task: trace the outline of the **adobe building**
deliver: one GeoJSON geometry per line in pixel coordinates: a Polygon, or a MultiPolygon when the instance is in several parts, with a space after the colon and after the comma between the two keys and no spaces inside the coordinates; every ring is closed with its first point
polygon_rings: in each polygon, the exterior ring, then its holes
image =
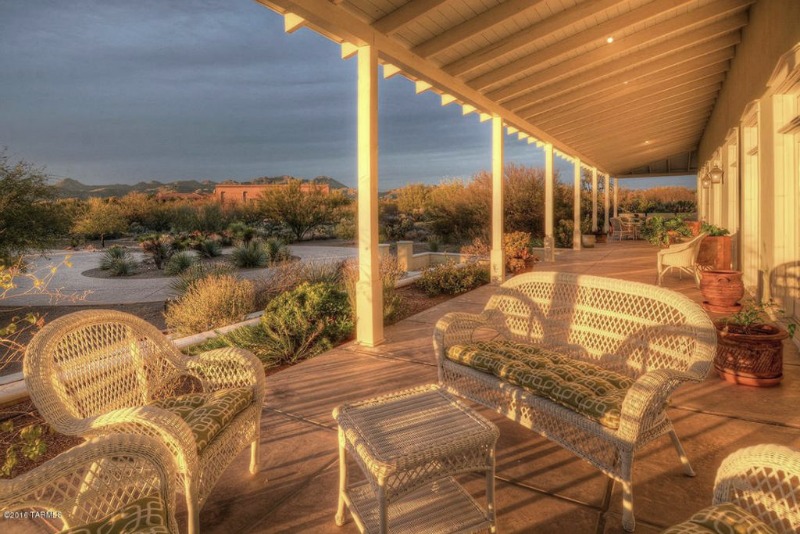
{"type": "MultiPolygon", "coordinates": [[[[263,193],[271,189],[288,187],[286,184],[261,184],[246,183],[242,184],[221,184],[216,186],[214,192],[214,198],[223,204],[242,203],[252,202],[261,197],[263,193]]],[[[330,194],[330,186],[327,184],[303,183],[300,186],[302,192],[320,191],[324,194],[330,194]]]]}

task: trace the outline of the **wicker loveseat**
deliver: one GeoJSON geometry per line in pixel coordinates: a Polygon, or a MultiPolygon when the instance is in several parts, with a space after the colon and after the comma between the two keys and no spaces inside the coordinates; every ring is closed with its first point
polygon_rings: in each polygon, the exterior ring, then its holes
{"type": "Polygon", "coordinates": [[[167,448],[156,439],[140,435],[116,434],[96,438],[71,449],[40,466],[13,479],[0,481],[0,511],[7,515],[4,526],[5,532],[14,531],[13,523],[24,529],[24,523],[30,523],[31,513],[35,512],[54,525],[59,523],[70,533],[111,532],[130,532],[153,534],[179,534],[174,514],[176,476],[173,456],[167,448]],[[25,521],[14,521],[17,515],[25,521]]]}
{"type": "Polygon", "coordinates": [[[687,475],[694,474],[665,410],[672,392],[685,381],[700,381],[708,374],[715,351],[716,337],[713,324],[701,307],[682,295],[655,286],[590,276],[541,272],[517,276],[500,286],[481,314],[448,313],[438,321],[433,337],[441,384],[450,391],[488,407],[562,445],[623,484],[623,527],[631,532],[634,528],[632,470],[635,450],[659,436],[669,433],[687,475]]]}
{"type": "Polygon", "coordinates": [[[722,462],[716,477],[712,506],[701,510],[685,522],[667,529],[663,534],[707,534],[733,532],[792,534],[800,533],[800,452],[781,445],[766,444],[743,448],[730,455],[722,462]]]}
{"type": "Polygon", "coordinates": [[[28,345],[24,362],[25,381],[33,401],[42,416],[57,432],[89,438],[109,433],[130,433],[154,436],[160,439],[175,456],[180,485],[186,497],[189,533],[198,532],[199,511],[221,474],[243,448],[251,444],[250,472],[256,473],[259,461],[260,418],[265,391],[265,375],[260,361],[248,351],[230,348],[214,350],[192,357],[185,356],[154,326],[130,314],[108,310],[86,310],[61,317],[46,325],[28,345]],[[173,397],[172,392],[182,377],[191,377],[201,384],[202,392],[173,397]]]}

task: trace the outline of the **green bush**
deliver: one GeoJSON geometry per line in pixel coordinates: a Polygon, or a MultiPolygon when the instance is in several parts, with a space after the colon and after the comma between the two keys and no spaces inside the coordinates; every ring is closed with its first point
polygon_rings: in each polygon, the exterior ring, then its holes
{"type": "Polygon", "coordinates": [[[337,343],[350,335],[354,327],[346,293],[332,285],[324,283],[311,284],[303,283],[295,289],[278,296],[268,304],[261,319],[261,324],[266,337],[265,345],[272,359],[281,363],[292,363],[313,356],[331,348],[337,343]]]}
{"type": "Polygon", "coordinates": [[[236,329],[200,344],[188,348],[185,352],[191,355],[195,355],[207,351],[227,347],[236,347],[245,349],[251,352],[257,357],[264,362],[265,367],[272,367],[280,364],[272,359],[272,354],[267,343],[268,339],[263,328],[259,325],[254,326],[245,326],[236,329]]]}
{"type": "Polygon", "coordinates": [[[167,326],[181,335],[189,335],[224,326],[243,320],[246,315],[253,311],[255,301],[253,285],[250,281],[240,279],[231,275],[205,277],[192,283],[184,295],[169,305],[165,314],[167,326]]]}
{"type": "Polygon", "coordinates": [[[454,295],[466,292],[489,282],[489,271],[487,267],[477,263],[457,264],[453,261],[424,269],[419,279],[415,282],[415,286],[431,297],[446,294],[454,295]]]}
{"type": "Polygon", "coordinates": [[[177,252],[170,257],[165,267],[165,273],[168,275],[173,276],[181,274],[191,267],[195,262],[194,256],[186,252],[177,252]]]}
{"type": "Polygon", "coordinates": [[[275,238],[269,238],[264,243],[264,247],[267,254],[268,262],[270,264],[280,263],[291,259],[291,255],[288,246],[280,240],[275,238]]]}
{"type": "Polygon", "coordinates": [[[701,226],[701,233],[705,233],[712,237],[726,236],[730,234],[730,233],[727,229],[711,224],[703,222],[701,226]]]}
{"type": "Polygon", "coordinates": [[[233,264],[240,268],[248,268],[263,267],[269,263],[269,255],[264,245],[259,240],[251,240],[235,248],[231,257],[233,264]]]}
{"type": "Polygon", "coordinates": [[[219,241],[214,239],[201,237],[194,243],[193,247],[202,257],[209,258],[219,257],[222,253],[222,247],[219,241]]]}
{"type": "Polygon", "coordinates": [[[174,241],[169,235],[150,235],[140,238],[140,245],[144,252],[151,256],[157,269],[161,270],[173,254],[175,252],[174,241]]]}
{"type": "MultiPolygon", "coordinates": [[[[382,283],[383,317],[386,321],[391,321],[402,311],[404,303],[401,296],[397,294],[396,285],[397,281],[404,276],[405,272],[400,269],[396,257],[388,256],[381,259],[379,271],[382,283]]],[[[357,258],[342,262],[342,279],[355,322],[356,310],[356,288],[359,277],[359,266],[357,258]]]]}
{"type": "Polygon", "coordinates": [[[123,259],[130,259],[131,256],[128,250],[121,246],[115,245],[104,251],[101,257],[99,269],[104,270],[110,270],[113,264],[117,261],[123,259]]]}
{"type": "Polygon", "coordinates": [[[309,262],[291,261],[277,264],[266,272],[264,277],[256,280],[256,293],[257,307],[264,308],[273,299],[284,292],[292,290],[305,281],[311,284],[320,283],[325,283],[338,286],[342,281],[343,261],[313,261],[309,262]]]}

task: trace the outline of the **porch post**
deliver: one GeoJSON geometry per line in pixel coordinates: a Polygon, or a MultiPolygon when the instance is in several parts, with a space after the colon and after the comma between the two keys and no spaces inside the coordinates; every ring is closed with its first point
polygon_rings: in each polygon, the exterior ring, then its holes
{"type": "Polygon", "coordinates": [[[618,195],[619,185],[619,179],[614,177],[613,198],[613,213],[615,218],[618,217],[618,209],[619,199],[618,195]]]}
{"type": "Polygon", "coordinates": [[[553,145],[549,143],[544,144],[545,166],[545,236],[544,240],[545,254],[544,260],[550,262],[555,261],[554,252],[555,245],[554,240],[554,162],[553,145]]]}
{"type": "Polygon", "coordinates": [[[608,234],[609,228],[609,218],[610,196],[611,195],[610,188],[610,177],[608,173],[604,173],[604,219],[603,232],[608,234]]]}
{"type": "Polygon", "coordinates": [[[503,129],[502,119],[495,115],[492,119],[492,202],[491,251],[491,282],[500,285],[505,279],[505,264],[503,246],[504,214],[504,183],[503,174],[504,160],[503,129]]]}
{"type": "Polygon", "coordinates": [[[597,215],[598,207],[598,183],[597,170],[594,166],[592,169],[592,231],[595,232],[598,230],[598,219],[597,215]]]}
{"type": "Polygon", "coordinates": [[[580,203],[581,171],[581,162],[579,158],[575,158],[573,166],[574,172],[574,185],[573,198],[574,202],[573,209],[573,250],[581,250],[581,207],[580,203]]]}
{"type": "Polygon", "coordinates": [[[358,47],[357,140],[358,214],[359,279],[356,286],[357,342],[370,347],[378,345],[384,341],[382,302],[382,284],[380,276],[380,262],[378,242],[378,81],[378,65],[377,50],[371,46],[358,47]]]}

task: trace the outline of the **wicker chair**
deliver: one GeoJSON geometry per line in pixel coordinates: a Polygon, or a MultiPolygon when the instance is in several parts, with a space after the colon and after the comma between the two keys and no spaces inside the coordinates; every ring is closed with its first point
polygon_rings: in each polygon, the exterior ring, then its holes
{"type": "Polygon", "coordinates": [[[265,376],[260,361],[247,351],[231,348],[214,350],[192,357],[185,356],[154,326],[130,314],[108,310],[86,310],[56,319],[44,327],[28,345],[24,362],[25,381],[32,399],[40,413],[51,426],[63,434],[89,437],[116,432],[144,434],[160,438],[176,456],[178,473],[187,504],[189,532],[198,532],[199,511],[222,473],[242,449],[251,444],[250,472],[256,474],[259,462],[260,418],[265,391],[265,376]],[[192,377],[201,383],[203,393],[172,398],[175,385],[183,377],[192,377]]]}
{"type": "MultiPolygon", "coordinates": [[[[64,528],[87,532],[106,532],[112,520],[117,531],[157,534],[178,534],[174,511],[176,472],[174,458],[168,449],[156,439],[145,436],[116,434],[96,438],[73,448],[40,466],[13,479],[0,481],[0,510],[14,517],[15,513],[30,515],[31,511],[40,511],[43,517],[53,524],[60,522],[64,528]]],[[[15,521],[6,520],[6,529],[15,521]]]]}
{"type": "Polygon", "coordinates": [[[779,445],[758,445],[738,450],[723,460],[716,477],[712,506],[699,512],[686,522],[667,529],[665,533],[676,534],[688,532],[750,532],[763,531],[755,528],[747,530],[741,522],[760,522],[780,534],[800,533],[800,451],[779,445]]]}
{"type": "Polygon", "coordinates": [[[630,532],[634,529],[632,470],[635,450],[668,433],[688,476],[694,474],[666,412],[671,393],[684,382],[699,382],[709,373],[716,348],[716,334],[713,324],[701,307],[683,295],[651,285],[577,274],[538,272],[514,277],[499,287],[480,315],[456,312],[444,315],[435,326],[434,339],[440,382],[447,390],[486,406],[562,445],[623,485],[623,527],[630,532]],[[449,359],[448,352],[452,347],[472,344],[490,337],[535,346],[616,373],[632,383],[621,400],[617,428],[613,429],[506,380],[449,359]]]}
{"type": "Polygon", "coordinates": [[[697,262],[697,258],[702,240],[707,236],[707,233],[702,233],[687,242],[683,243],[670,245],[668,248],[660,250],[657,257],[657,284],[661,285],[664,274],[673,269],[678,269],[680,274],[685,271],[694,276],[697,285],[699,286],[700,282],[700,274],[697,262]]]}
{"type": "Polygon", "coordinates": [[[635,225],[631,222],[627,222],[623,221],[619,218],[610,218],[610,222],[613,230],[612,238],[615,237],[619,242],[624,237],[635,239],[637,238],[635,225]]]}

